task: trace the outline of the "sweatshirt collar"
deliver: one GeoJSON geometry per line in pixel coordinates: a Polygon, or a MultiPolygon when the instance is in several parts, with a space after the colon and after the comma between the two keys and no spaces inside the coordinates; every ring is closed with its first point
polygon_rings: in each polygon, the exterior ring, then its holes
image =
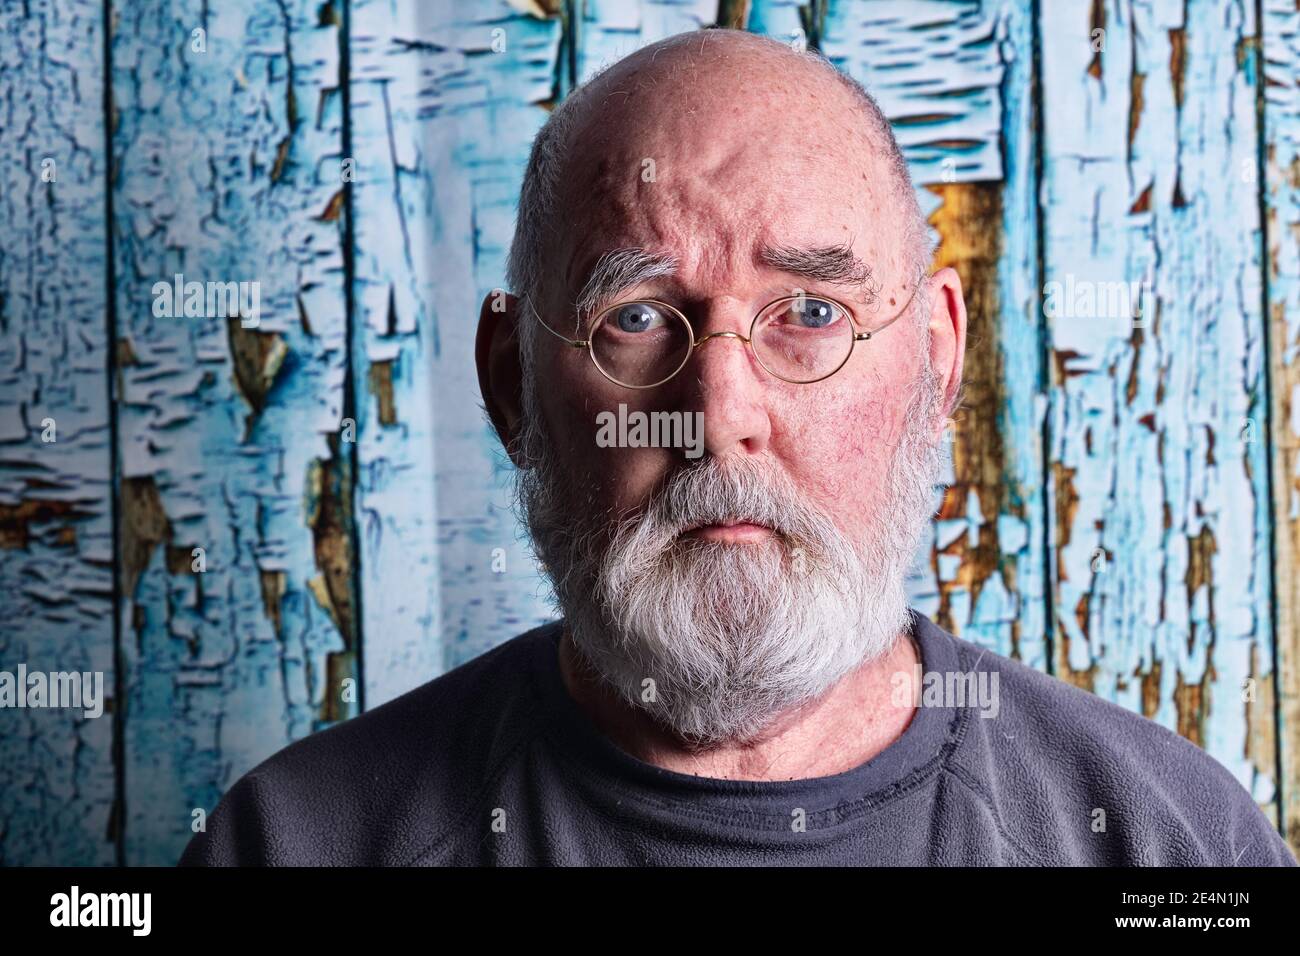
{"type": "MultiPolygon", "coordinates": [[[[733,819],[739,805],[756,817],[745,824],[751,826],[768,818],[771,824],[789,829],[790,807],[803,807],[811,818],[816,812],[835,811],[839,820],[849,805],[876,803],[935,774],[960,739],[969,709],[929,702],[916,708],[911,721],[897,740],[866,762],[839,774],[786,781],[746,781],[695,776],[661,768],[629,755],[603,734],[569,695],[560,671],[557,649],[564,621],[557,621],[538,629],[534,646],[534,684],[543,709],[544,729],[554,743],[582,765],[584,778],[599,788],[622,792],[633,791],[655,802],[688,804],[694,812],[713,808],[733,819]]],[[[913,609],[910,631],[920,651],[923,672],[954,673],[960,663],[954,638],[913,609]]]]}

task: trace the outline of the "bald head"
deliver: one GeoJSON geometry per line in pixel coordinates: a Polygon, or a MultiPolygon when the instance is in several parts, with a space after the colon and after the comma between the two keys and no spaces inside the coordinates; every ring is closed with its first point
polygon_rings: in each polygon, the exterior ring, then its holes
{"type": "Polygon", "coordinates": [[[576,115],[559,148],[565,152],[578,144],[580,154],[593,155],[613,141],[625,141],[656,130],[679,142],[690,142],[695,132],[716,133],[719,120],[725,119],[732,136],[752,133],[769,140],[780,130],[829,138],[856,149],[864,148],[887,163],[894,188],[911,191],[907,168],[886,117],[863,87],[815,52],[802,52],[771,38],[733,29],[716,29],[676,35],[651,44],[602,69],[565,102],[576,115]]]}
{"type": "MultiPolygon", "coordinates": [[[[737,30],[706,30],[674,36],[648,46],[601,70],[557,108],[536,138],[521,192],[517,229],[509,260],[509,282],[538,312],[566,328],[603,250],[651,246],[685,253],[707,272],[710,258],[772,255],[851,247],[862,231],[888,237],[875,260],[845,259],[844,270],[862,270],[858,301],[867,304],[884,278],[901,275],[914,282],[929,268],[932,247],[903,159],[886,118],[863,88],[818,54],[800,52],[776,40],[737,30]],[[771,232],[765,244],[756,234],[760,226],[771,232]]],[[[523,323],[526,356],[531,323],[523,323]]]]}

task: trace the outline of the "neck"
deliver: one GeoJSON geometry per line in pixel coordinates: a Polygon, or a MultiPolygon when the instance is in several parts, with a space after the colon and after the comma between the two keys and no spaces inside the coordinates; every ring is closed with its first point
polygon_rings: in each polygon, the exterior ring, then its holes
{"type": "Polygon", "coordinates": [[[873,758],[900,737],[912,719],[919,651],[909,634],[900,634],[886,653],[850,672],[818,700],[776,715],[760,739],[743,742],[726,741],[706,749],[693,748],[650,719],[645,712],[622,701],[583,666],[566,627],[559,646],[559,665],[567,692],[600,732],[629,754],[645,762],[675,772],[721,779],[772,781],[809,778],[843,773],[873,758]],[[900,681],[905,681],[906,694],[901,693],[900,681]]]}

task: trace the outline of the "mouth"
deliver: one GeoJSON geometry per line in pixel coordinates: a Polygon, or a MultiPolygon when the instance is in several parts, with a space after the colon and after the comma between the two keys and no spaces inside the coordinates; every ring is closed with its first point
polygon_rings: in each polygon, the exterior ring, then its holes
{"type": "Polygon", "coordinates": [[[740,518],[704,522],[692,525],[682,532],[681,536],[698,540],[717,541],[731,543],[763,541],[775,534],[775,530],[764,524],[740,518]]]}

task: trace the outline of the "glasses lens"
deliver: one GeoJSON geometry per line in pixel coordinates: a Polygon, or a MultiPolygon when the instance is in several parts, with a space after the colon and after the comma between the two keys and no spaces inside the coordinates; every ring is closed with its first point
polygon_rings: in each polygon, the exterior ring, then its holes
{"type": "Polygon", "coordinates": [[[631,387],[646,387],[658,384],[669,378],[683,366],[689,356],[691,345],[691,332],[686,320],[673,310],[651,302],[631,302],[618,305],[601,314],[594,323],[590,339],[592,356],[601,371],[616,382],[631,387]]]}
{"type": "Polygon", "coordinates": [[[852,320],[845,310],[831,301],[801,294],[774,302],[757,320],[752,335],[753,348],[760,363],[771,373],[787,381],[801,383],[817,381],[834,373],[847,361],[854,344],[852,320]]]}

